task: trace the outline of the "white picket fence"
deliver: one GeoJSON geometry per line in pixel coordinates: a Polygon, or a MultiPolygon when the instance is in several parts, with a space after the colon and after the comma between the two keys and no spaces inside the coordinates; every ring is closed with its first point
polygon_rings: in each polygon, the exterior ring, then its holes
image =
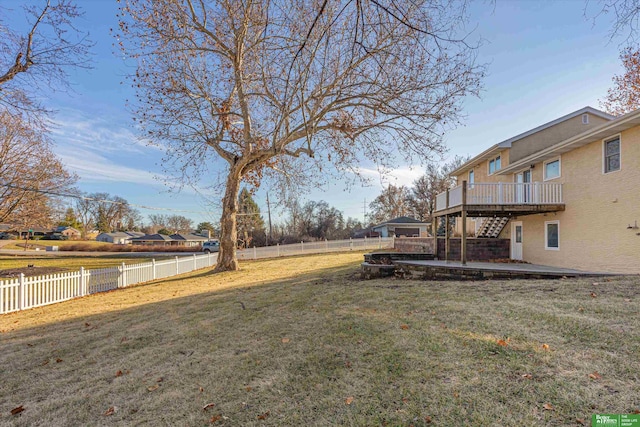
{"type": "MultiPolygon", "coordinates": [[[[89,270],[82,268],[78,271],[39,276],[27,277],[22,274],[17,278],[0,281],[0,314],[23,310],[56,303],[75,298],[125,287],[213,266],[217,260],[217,254],[193,254],[166,260],[127,265],[123,264],[117,267],[89,270]]],[[[361,239],[305,243],[238,250],[238,259],[255,259],[350,250],[358,250],[393,247],[393,238],[361,239]]]]}

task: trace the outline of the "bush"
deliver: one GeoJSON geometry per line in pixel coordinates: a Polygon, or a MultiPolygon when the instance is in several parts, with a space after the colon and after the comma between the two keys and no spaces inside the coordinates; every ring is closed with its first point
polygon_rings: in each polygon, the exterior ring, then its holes
{"type": "Polygon", "coordinates": [[[99,245],[84,243],[78,243],[59,247],[59,251],[70,251],[93,252],[188,252],[201,252],[201,246],[188,247],[180,246],[161,246],[139,245],[123,245],[106,243],[99,245]]]}

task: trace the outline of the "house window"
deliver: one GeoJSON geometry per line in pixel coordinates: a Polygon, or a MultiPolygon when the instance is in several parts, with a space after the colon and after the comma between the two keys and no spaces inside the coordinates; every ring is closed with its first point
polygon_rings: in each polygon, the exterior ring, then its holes
{"type": "Polygon", "coordinates": [[[550,250],[559,250],[559,221],[546,221],[545,224],[545,249],[550,250]]]}
{"type": "Polygon", "coordinates": [[[489,161],[489,174],[492,174],[496,172],[501,169],[501,158],[502,157],[498,156],[496,158],[489,161]]]}
{"type": "Polygon", "coordinates": [[[473,169],[469,171],[469,177],[468,175],[469,183],[469,187],[472,188],[475,180],[474,175],[474,171],[473,169]]]}
{"type": "Polygon", "coordinates": [[[607,173],[620,170],[620,138],[619,136],[604,142],[604,172],[607,173]]]}
{"type": "Polygon", "coordinates": [[[544,163],[544,180],[549,180],[560,177],[560,159],[557,159],[544,163]]]}

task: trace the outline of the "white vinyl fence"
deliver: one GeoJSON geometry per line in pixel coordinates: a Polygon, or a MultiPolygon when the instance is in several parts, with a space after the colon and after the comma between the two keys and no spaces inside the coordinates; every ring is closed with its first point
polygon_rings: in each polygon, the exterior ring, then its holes
{"type": "MultiPolygon", "coordinates": [[[[215,265],[218,254],[193,254],[177,257],[173,259],[126,265],[102,269],[86,270],[81,267],[79,271],[29,277],[22,274],[17,278],[0,281],[0,314],[12,312],[60,302],[74,298],[125,287],[141,283],[185,273],[215,265]]],[[[255,259],[337,251],[358,250],[393,247],[393,238],[371,238],[350,240],[313,242],[238,250],[238,259],[255,259]]]]}

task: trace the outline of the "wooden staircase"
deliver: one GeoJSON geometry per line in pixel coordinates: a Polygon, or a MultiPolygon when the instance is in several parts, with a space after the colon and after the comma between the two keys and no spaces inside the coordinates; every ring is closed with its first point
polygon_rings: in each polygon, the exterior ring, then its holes
{"type": "Polygon", "coordinates": [[[489,217],[491,218],[486,218],[479,230],[476,237],[481,238],[497,238],[505,226],[509,221],[509,217],[489,217]]]}

